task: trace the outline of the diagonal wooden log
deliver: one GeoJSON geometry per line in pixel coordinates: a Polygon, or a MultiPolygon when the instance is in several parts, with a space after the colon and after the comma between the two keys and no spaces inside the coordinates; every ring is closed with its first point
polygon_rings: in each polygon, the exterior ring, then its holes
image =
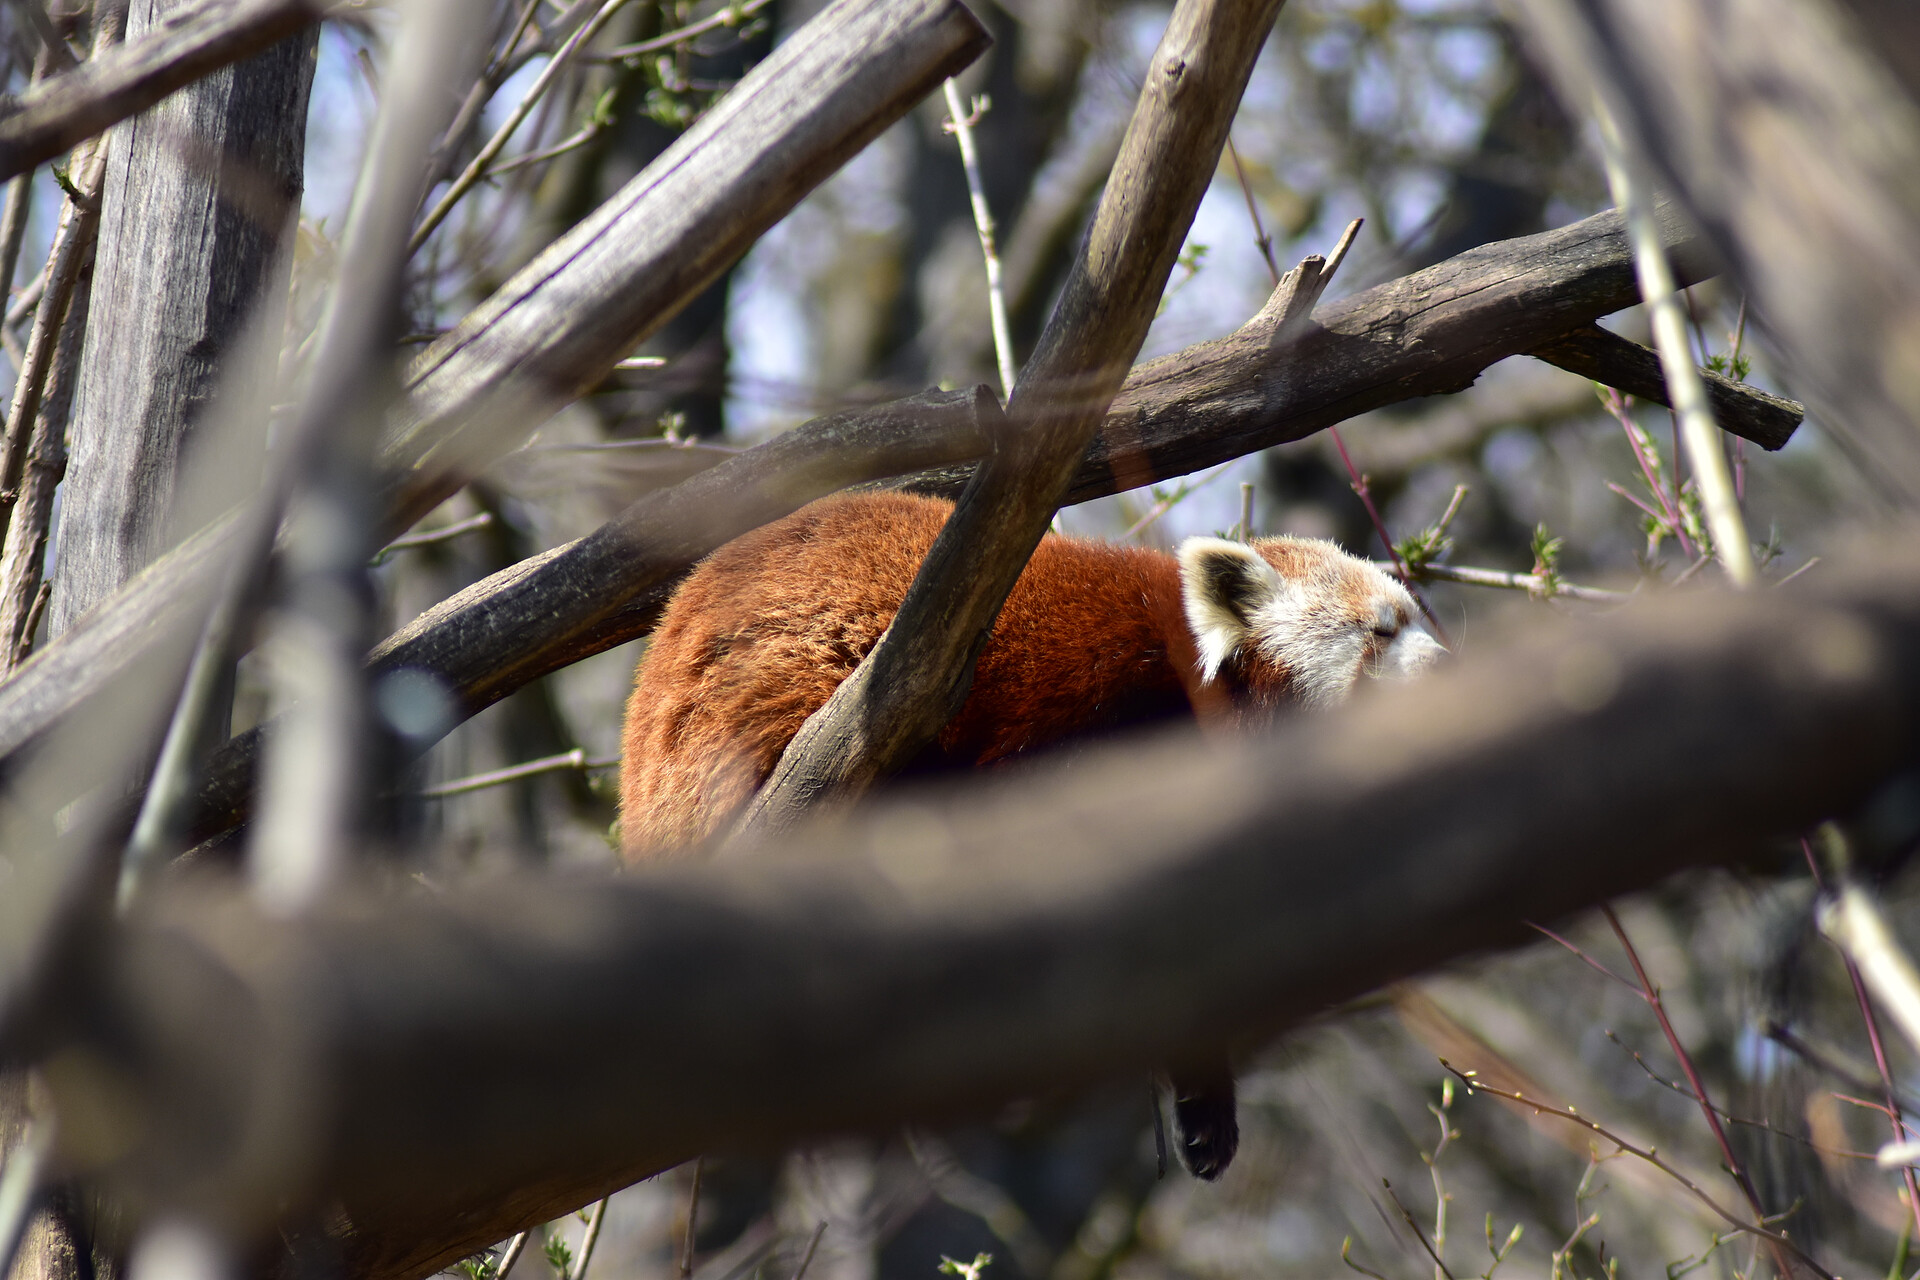
{"type": "Polygon", "coordinates": [[[168,13],[165,19],[134,39],[92,57],[74,69],[36,84],[0,115],[0,181],[23,173],[139,112],[193,81],[259,52],[320,19],[330,5],[326,0],[195,0],[168,13]]]}
{"type": "Polygon", "coordinates": [[[1383,983],[1526,934],[1522,920],[1547,920],[1850,810],[1920,755],[1920,545],[1899,535],[1782,591],[1664,596],[1595,620],[1537,620],[1517,643],[1493,644],[1424,680],[1228,748],[1182,733],[807,826],[774,852],[612,877],[549,877],[343,901],[302,921],[263,917],[238,896],[188,894],[96,942],[39,1031],[71,1069],[49,1074],[63,1114],[101,1118],[69,1156],[108,1179],[134,1208],[260,1229],[311,1204],[339,1217],[345,1266],[370,1280],[414,1277],[705,1149],[772,1148],[825,1133],[950,1117],[1260,1037],[1383,983]]]}
{"type": "MultiPolygon", "coordinates": [[[[1197,469],[1303,436],[1384,404],[1465,388],[1486,366],[1639,300],[1631,260],[1617,216],[1608,212],[1558,230],[1477,250],[1325,307],[1292,341],[1275,348],[1268,313],[1234,334],[1139,366],[1133,371],[1068,488],[1068,502],[1078,502],[1197,469]]],[[[947,464],[914,476],[914,488],[951,495],[964,486],[987,442],[983,406],[948,393],[852,414],[828,416],[729,461],[676,499],[651,494],[593,536],[504,570],[431,609],[375,648],[375,670],[414,668],[437,674],[469,715],[550,671],[648,632],[676,581],[705,553],[763,522],[848,485],[916,472],[944,450],[947,464]]],[[[229,742],[212,765],[193,835],[204,840],[244,820],[250,802],[252,762],[263,731],[256,729],[229,742]]],[[[1687,232],[1672,222],[1669,243],[1686,280],[1703,279],[1706,268],[1687,232]]],[[[0,735],[4,732],[7,687],[0,685],[0,735]]]]}
{"type": "MultiPolygon", "coordinates": [[[[608,203],[545,251],[415,362],[407,379],[407,406],[383,450],[387,528],[402,525],[464,480],[466,470],[521,442],[550,410],[601,378],[640,340],[679,309],[815,185],[981,50],[985,33],[959,0],[837,0],[745,77],[714,109],[608,203]]],[[[220,556],[205,553],[232,535],[228,520],[152,565],[0,685],[0,758],[6,757],[119,674],[139,655],[139,638],[177,624],[220,556]]]]}

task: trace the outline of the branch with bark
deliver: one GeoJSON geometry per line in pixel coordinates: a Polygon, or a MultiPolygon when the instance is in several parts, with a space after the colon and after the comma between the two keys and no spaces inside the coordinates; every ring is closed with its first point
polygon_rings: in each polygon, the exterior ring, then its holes
{"type": "Polygon", "coordinates": [[[1217,1052],[1446,959],[1527,937],[1524,919],[1547,920],[1853,809],[1920,754],[1920,557],[1902,537],[1787,591],[1650,599],[1598,620],[1538,627],[1440,673],[1227,749],[1187,733],[811,824],[770,848],[615,878],[549,876],[423,895],[340,899],[305,921],[265,918],[239,897],[185,887],[88,944],[99,964],[71,969],[27,1047],[77,1066],[50,1076],[63,1117],[79,1117],[62,1158],[108,1181],[138,1213],[185,1212],[256,1234],[325,1204],[349,1270],[379,1280],[416,1276],[703,1150],[775,1146],[826,1133],[975,1114],[1013,1098],[1217,1052]]]}

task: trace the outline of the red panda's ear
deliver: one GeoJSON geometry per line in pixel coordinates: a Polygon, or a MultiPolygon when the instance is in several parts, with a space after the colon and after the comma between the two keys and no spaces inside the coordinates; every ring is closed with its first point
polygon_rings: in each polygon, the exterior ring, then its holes
{"type": "Polygon", "coordinates": [[[1281,579],[1268,561],[1246,544],[1205,537],[1188,538],[1178,550],[1184,611],[1199,652],[1202,681],[1210,681],[1250,636],[1255,614],[1282,591],[1281,579]]]}

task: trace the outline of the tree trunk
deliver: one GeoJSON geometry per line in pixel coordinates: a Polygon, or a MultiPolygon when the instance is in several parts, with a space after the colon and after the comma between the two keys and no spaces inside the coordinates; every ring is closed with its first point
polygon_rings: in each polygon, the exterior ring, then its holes
{"type": "MultiPolygon", "coordinates": [[[[290,263],[279,251],[301,198],[307,100],[317,46],[311,30],[200,81],[116,129],[109,159],[92,315],[71,427],[71,461],[58,530],[59,565],[48,617],[50,636],[59,633],[148,562],[161,548],[181,452],[216,387],[222,357],[256,311],[279,306],[290,263]]],[[[129,38],[156,24],[178,0],[137,0],[129,17],[129,38]]]]}

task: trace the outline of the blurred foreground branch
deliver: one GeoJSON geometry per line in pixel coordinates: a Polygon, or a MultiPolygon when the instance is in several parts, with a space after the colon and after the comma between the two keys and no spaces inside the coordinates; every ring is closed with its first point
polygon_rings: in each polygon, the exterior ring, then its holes
{"type": "Polygon", "coordinates": [[[813,1135],[979,1112],[1012,1098],[1216,1052],[1440,961],[1524,937],[1523,919],[1547,920],[1855,808],[1920,750],[1920,551],[1896,536],[1815,582],[1765,594],[1665,596],[1574,626],[1546,624],[1431,677],[1227,749],[1185,733],[802,827],[771,851],[617,877],[534,878],[423,895],[336,900],[300,922],[264,918],[237,893],[178,890],[94,939],[22,1049],[48,1062],[67,1167],[100,1175],[137,1213],[184,1212],[265,1238],[279,1219],[325,1205],[349,1272],[375,1278],[416,1276],[701,1151],[778,1147],[813,1135]]]}

